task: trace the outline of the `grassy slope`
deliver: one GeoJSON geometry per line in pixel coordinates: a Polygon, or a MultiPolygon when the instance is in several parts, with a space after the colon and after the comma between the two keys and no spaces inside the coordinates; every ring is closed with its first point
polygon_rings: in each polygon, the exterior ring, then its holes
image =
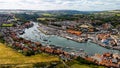
{"type": "Polygon", "coordinates": [[[91,68],[89,66],[83,65],[75,64],[70,67],[72,68],[91,68]]]}
{"type": "MultiPolygon", "coordinates": [[[[107,68],[103,66],[94,65],[90,65],[82,63],[77,62],[79,61],[73,60],[75,61],[66,62],[67,65],[71,68],[107,68]]],[[[58,64],[56,68],[66,68],[66,66],[65,65],[61,63],[62,64],[58,64]]]]}
{"type": "Polygon", "coordinates": [[[58,57],[47,55],[49,54],[42,54],[44,53],[33,56],[27,57],[21,54],[6,46],[0,43],[0,64],[17,64],[30,63],[44,62],[53,61],[58,61],[59,60],[58,57]]]}
{"type": "Polygon", "coordinates": [[[98,65],[94,66],[90,66],[82,64],[81,65],[79,64],[75,64],[70,67],[72,68],[106,68],[102,66],[96,66],[98,65]]]}

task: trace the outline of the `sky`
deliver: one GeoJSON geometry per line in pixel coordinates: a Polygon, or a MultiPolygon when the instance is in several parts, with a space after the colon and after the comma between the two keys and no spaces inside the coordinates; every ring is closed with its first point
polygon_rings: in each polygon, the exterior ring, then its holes
{"type": "Polygon", "coordinates": [[[87,11],[98,11],[109,10],[113,10],[120,9],[120,0],[0,0],[0,9],[21,9],[36,10],[72,10],[87,11]]]}

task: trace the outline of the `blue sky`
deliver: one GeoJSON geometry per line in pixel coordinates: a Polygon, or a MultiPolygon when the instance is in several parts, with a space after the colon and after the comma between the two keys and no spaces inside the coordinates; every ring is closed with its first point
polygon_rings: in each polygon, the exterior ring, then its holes
{"type": "Polygon", "coordinates": [[[23,9],[38,10],[59,10],[63,9],[72,10],[89,11],[96,11],[107,10],[111,10],[120,9],[120,0],[0,0],[0,9],[23,9]]]}

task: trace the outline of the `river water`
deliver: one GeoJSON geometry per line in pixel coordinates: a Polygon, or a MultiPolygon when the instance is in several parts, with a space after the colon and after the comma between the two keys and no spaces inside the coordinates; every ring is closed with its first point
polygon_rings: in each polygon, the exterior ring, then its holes
{"type": "Polygon", "coordinates": [[[61,37],[53,35],[46,35],[42,33],[42,32],[37,29],[38,26],[39,28],[38,23],[35,23],[34,21],[34,26],[31,28],[25,30],[25,34],[19,36],[22,37],[28,40],[36,41],[40,42],[45,45],[46,44],[53,45],[61,47],[63,47],[65,51],[70,52],[74,51],[77,52],[81,49],[85,50],[83,51],[85,52],[89,55],[94,55],[95,53],[102,54],[106,52],[109,52],[116,53],[120,54],[120,51],[117,50],[107,49],[98,45],[99,44],[95,44],[90,42],[85,43],[81,43],[66,39],[66,38],[61,37]]]}

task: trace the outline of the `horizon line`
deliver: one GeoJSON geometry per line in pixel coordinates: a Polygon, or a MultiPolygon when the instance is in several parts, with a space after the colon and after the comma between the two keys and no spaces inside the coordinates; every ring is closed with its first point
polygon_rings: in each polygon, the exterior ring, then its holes
{"type": "MultiPolygon", "coordinates": [[[[56,9],[46,10],[34,9],[0,9],[0,11],[3,10],[7,10],[5,11],[9,10],[13,11],[11,10],[18,11],[16,10],[23,11],[28,11],[26,10],[33,11],[55,11],[59,10],[57,11],[64,10],[72,10],[72,9],[56,9]]],[[[109,10],[77,10],[73,9],[73,10],[77,11],[111,11],[120,10],[120,9],[115,9],[111,10],[113,9],[109,10]]]]}

